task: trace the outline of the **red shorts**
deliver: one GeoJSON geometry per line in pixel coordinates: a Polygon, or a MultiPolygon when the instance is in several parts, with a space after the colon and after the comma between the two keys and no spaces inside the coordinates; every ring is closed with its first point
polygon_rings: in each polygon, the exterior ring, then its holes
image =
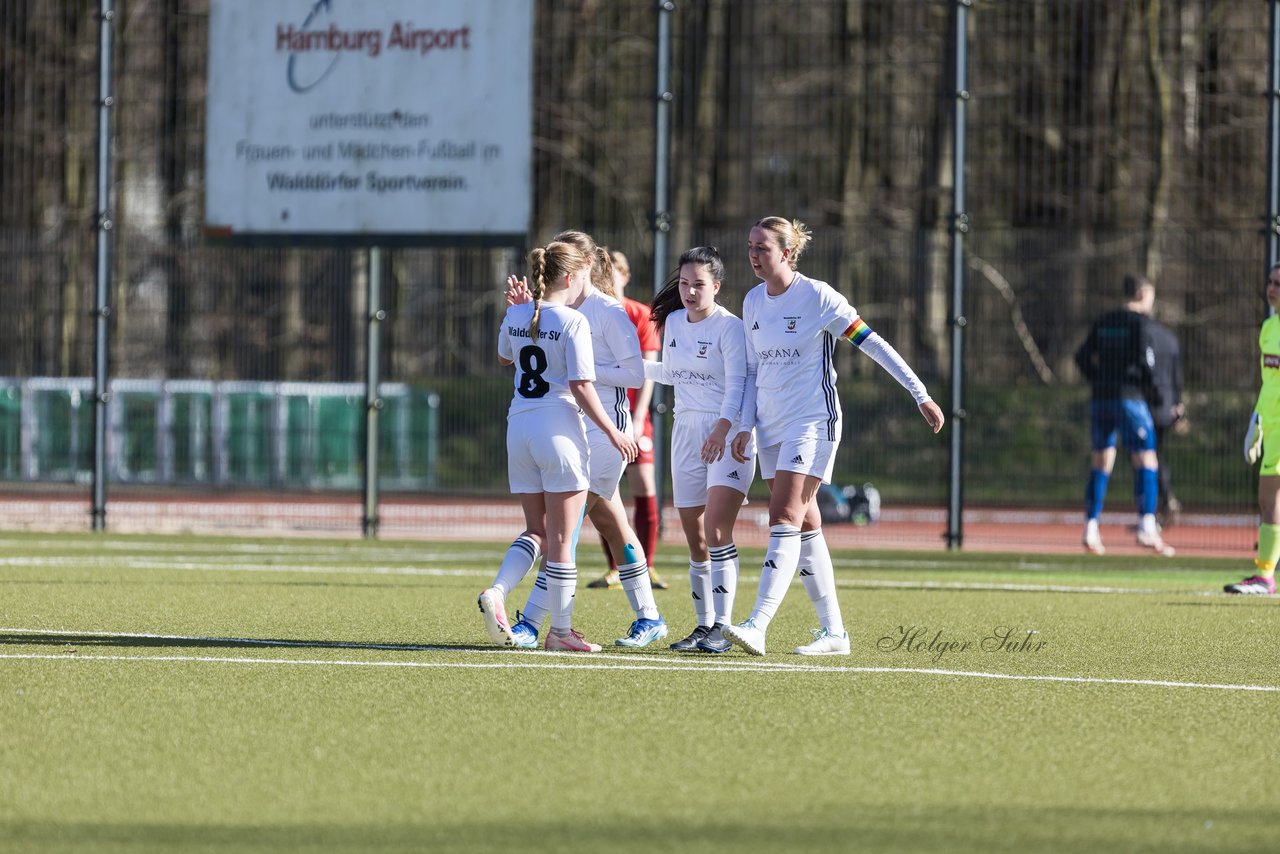
{"type": "Polygon", "coordinates": [[[639,452],[635,463],[640,464],[648,464],[652,465],[655,463],[654,450],[652,417],[645,420],[645,428],[643,432],[637,439],[637,443],[639,447],[639,452]]]}

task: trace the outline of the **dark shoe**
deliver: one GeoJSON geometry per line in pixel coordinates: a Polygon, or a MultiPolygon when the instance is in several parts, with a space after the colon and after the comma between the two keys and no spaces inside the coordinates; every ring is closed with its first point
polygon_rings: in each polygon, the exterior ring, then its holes
{"type": "Polygon", "coordinates": [[[697,626],[687,637],[674,643],[670,644],[670,649],[677,651],[693,651],[698,648],[699,643],[709,636],[712,630],[709,626],[697,626]]]}
{"type": "Polygon", "coordinates": [[[703,652],[719,654],[727,652],[732,648],[732,644],[728,640],[724,638],[722,633],[724,628],[724,624],[717,624],[704,639],[698,642],[697,649],[703,652]]]}

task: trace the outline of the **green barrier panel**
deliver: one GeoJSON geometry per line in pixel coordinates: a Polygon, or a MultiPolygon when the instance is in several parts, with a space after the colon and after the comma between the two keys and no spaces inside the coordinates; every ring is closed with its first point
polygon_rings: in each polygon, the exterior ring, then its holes
{"type": "Polygon", "coordinates": [[[229,484],[265,486],[272,483],[270,428],[275,397],[271,392],[238,390],[226,393],[226,443],[223,450],[226,456],[226,476],[229,484]]]}
{"type": "Polygon", "coordinates": [[[124,428],[115,438],[112,465],[114,478],[124,482],[156,482],[160,480],[157,442],[158,432],[158,392],[120,391],[113,394],[111,405],[121,410],[116,414],[124,428]]]}
{"type": "Polygon", "coordinates": [[[213,478],[213,445],[211,432],[213,417],[213,397],[210,391],[177,391],[170,394],[171,415],[170,436],[172,458],[171,479],[177,483],[207,483],[213,478]]]}
{"type": "Polygon", "coordinates": [[[0,390],[0,478],[15,480],[22,476],[21,465],[21,425],[22,403],[21,389],[16,384],[5,384],[0,390]]]}

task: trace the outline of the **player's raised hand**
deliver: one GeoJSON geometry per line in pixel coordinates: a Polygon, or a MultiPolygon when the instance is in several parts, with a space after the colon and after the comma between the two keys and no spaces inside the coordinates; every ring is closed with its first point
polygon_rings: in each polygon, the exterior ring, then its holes
{"type": "Polygon", "coordinates": [[[933,400],[928,400],[919,405],[920,412],[935,434],[939,432],[945,423],[945,418],[940,408],[933,400]]]}
{"type": "Polygon", "coordinates": [[[526,278],[512,275],[507,278],[507,286],[505,294],[505,298],[508,306],[526,303],[532,301],[532,295],[526,278]]]}

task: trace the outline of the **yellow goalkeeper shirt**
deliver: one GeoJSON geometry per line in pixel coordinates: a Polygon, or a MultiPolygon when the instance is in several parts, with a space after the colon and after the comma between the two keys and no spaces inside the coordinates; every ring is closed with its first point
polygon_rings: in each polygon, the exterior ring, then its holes
{"type": "Polygon", "coordinates": [[[1261,357],[1261,387],[1255,408],[1261,417],[1264,427],[1270,431],[1280,425],[1280,315],[1272,315],[1262,325],[1259,336],[1259,346],[1261,357]]]}

